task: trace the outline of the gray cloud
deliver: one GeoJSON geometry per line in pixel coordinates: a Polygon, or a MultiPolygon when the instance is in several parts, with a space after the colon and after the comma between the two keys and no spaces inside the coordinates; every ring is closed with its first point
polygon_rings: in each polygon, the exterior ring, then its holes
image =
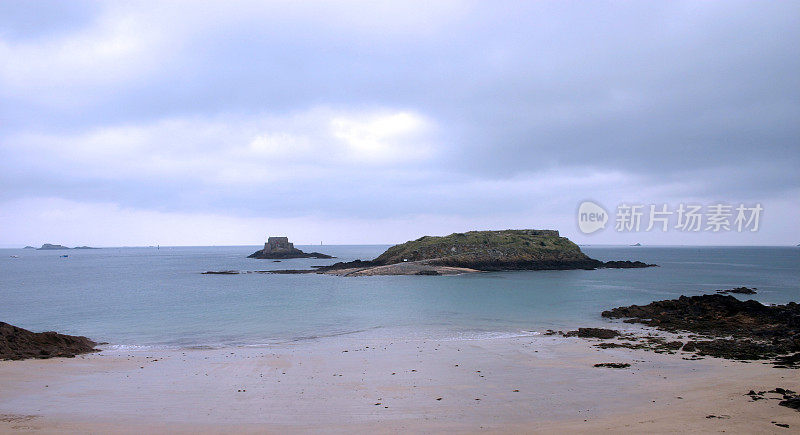
{"type": "Polygon", "coordinates": [[[545,212],[559,206],[570,217],[573,202],[591,196],[614,198],[654,195],[653,201],[686,198],[790,198],[800,185],[800,90],[800,2],[544,3],[482,3],[458,2],[375,4],[370,2],[189,4],[4,3],[0,55],[11,60],[0,66],[0,184],[0,200],[53,197],[86,203],[101,202],[160,212],[219,213],[241,216],[316,216],[360,219],[427,214],[468,218],[545,212]],[[385,126],[400,113],[425,121],[422,127],[385,126]],[[397,127],[399,132],[376,138],[377,130],[397,127]],[[264,143],[284,151],[260,149],[264,143]]]}

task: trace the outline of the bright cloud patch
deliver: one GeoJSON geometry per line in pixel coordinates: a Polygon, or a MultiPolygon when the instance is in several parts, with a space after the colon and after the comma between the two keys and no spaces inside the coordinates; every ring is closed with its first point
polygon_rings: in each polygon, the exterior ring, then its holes
{"type": "Polygon", "coordinates": [[[330,121],[332,135],[348,146],[354,158],[377,162],[394,162],[418,159],[430,155],[432,151],[430,143],[426,143],[427,138],[423,135],[428,131],[428,123],[420,116],[407,112],[400,112],[395,114],[375,115],[360,118],[344,117],[337,117],[330,121]]]}

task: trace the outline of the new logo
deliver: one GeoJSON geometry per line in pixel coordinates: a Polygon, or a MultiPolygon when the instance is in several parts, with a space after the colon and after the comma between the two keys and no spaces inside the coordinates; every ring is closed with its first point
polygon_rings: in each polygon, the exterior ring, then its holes
{"type": "Polygon", "coordinates": [[[578,226],[581,232],[588,234],[595,232],[604,228],[609,219],[607,211],[600,205],[591,201],[583,201],[578,208],[578,226]]]}

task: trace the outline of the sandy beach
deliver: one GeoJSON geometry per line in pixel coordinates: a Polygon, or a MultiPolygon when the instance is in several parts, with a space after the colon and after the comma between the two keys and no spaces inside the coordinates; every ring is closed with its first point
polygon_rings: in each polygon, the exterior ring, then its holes
{"type": "Polygon", "coordinates": [[[766,1],[329,1],[0,0],[0,434],[584,434],[800,433],[800,0],[766,1]]]}
{"type": "Polygon", "coordinates": [[[0,433],[36,432],[115,433],[170,432],[178,433],[395,432],[578,432],[709,432],[788,433],[800,426],[800,412],[778,405],[778,395],[766,393],[767,400],[752,401],[745,393],[782,387],[800,391],[800,378],[794,370],[778,369],[760,362],[746,363],[717,359],[685,360],[686,354],[658,354],[642,350],[594,348],[592,340],[554,336],[530,336],[476,340],[394,340],[345,336],[263,347],[183,350],[109,350],[76,358],[0,362],[0,433]],[[626,369],[596,368],[593,364],[607,362],[631,363],[626,369]],[[773,423],[788,424],[788,429],[773,423]]]}

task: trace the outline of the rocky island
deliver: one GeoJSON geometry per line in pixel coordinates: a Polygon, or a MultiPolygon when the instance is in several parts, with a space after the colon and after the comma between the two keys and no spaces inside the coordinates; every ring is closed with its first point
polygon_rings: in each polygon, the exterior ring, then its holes
{"type": "Polygon", "coordinates": [[[45,243],[39,248],[35,248],[38,250],[63,250],[70,249],[70,248],[59,244],[55,244],[45,243]]]}
{"type": "Polygon", "coordinates": [[[316,252],[306,253],[294,247],[293,243],[289,242],[287,237],[269,237],[267,243],[265,243],[264,248],[259,250],[248,256],[248,258],[267,259],[309,258],[326,259],[335,258],[329,255],[316,252]]]}
{"type": "Polygon", "coordinates": [[[319,267],[315,270],[301,271],[274,271],[278,273],[290,273],[313,272],[347,276],[384,275],[448,275],[484,271],[521,270],[554,270],[612,268],[638,268],[656,266],[636,261],[617,261],[605,262],[588,257],[577,245],[554,230],[524,230],[474,231],[463,233],[454,233],[443,237],[427,236],[391,247],[378,257],[370,261],[358,260],[319,267]]]}

